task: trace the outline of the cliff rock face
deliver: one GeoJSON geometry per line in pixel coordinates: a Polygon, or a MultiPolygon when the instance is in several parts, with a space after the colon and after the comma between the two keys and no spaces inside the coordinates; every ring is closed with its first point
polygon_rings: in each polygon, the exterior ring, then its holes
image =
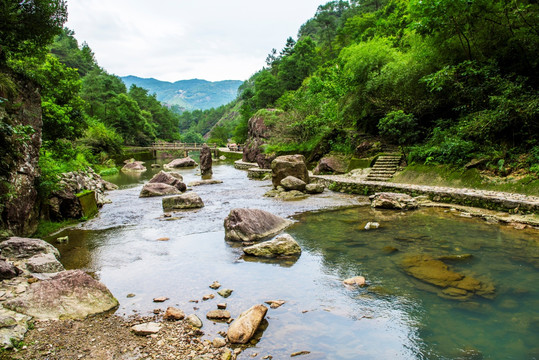
{"type": "Polygon", "coordinates": [[[276,157],[269,156],[263,153],[262,147],[266,142],[266,141],[271,135],[271,128],[265,120],[266,117],[273,116],[279,116],[280,113],[277,110],[271,109],[264,110],[265,114],[259,113],[255,114],[248,122],[248,138],[245,144],[242,161],[246,162],[257,163],[260,168],[269,168],[271,165],[271,161],[276,157]]]}
{"type": "Polygon", "coordinates": [[[8,124],[12,127],[26,126],[31,127],[32,131],[28,131],[28,136],[25,140],[19,137],[20,141],[15,140],[15,135],[11,135],[10,150],[14,154],[9,160],[10,164],[4,178],[5,182],[0,188],[4,204],[0,208],[0,227],[9,230],[16,235],[27,235],[33,233],[37,228],[39,213],[38,195],[35,184],[40,174],[38,166],[39,152],[41,146],[42,122],[41,97],[36,86],[28,80],[14,78],[18,92],[6,106],[0,108],[0,116],[3,123],[8,124]]]}

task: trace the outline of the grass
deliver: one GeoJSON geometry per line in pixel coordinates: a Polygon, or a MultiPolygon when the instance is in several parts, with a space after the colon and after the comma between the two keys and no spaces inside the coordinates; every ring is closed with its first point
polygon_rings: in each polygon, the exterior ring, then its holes
{"type": "Polygon", "coordinates": [[[539,179],[530,175],[519,178],[514,178],[510,177],[504,178],[488,178],[484,176],[476,169],[468,169],[457,168],[445,165],[422,165],[415,164],[407,166],[402,172],[395,174],[391,182],[398,183],[403,183],[419,185],[442,186],[461,188],[469,188],[517,193],[536,196],[539,196],[539,179]]]}
{"type": "Polygon", "coordinates": [[[60,222],[45,221],[41,221],[38,225],[38,229],[33,235],[34,238],[45,238],[51,234],[56,232],[61,229],[73,225],[78,224],[81,220],[73,219],[60,222]]]}

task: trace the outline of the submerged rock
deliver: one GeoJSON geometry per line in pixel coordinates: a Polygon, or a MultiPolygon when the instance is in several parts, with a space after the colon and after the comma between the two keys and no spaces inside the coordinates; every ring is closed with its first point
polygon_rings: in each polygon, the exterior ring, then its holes
{"type": "Polygon", "coordinates": [[[195,160],[189,157],[184,157],[186,158],[176,159],[174,160],[169,163],[162,166],[166,169],[183,168],[190,167],[194,167],[198,166],[198,165],[195,160]]]}
{"type": "Polygon", "coordinates": [[[361,287],[366,286],[366,281],[365,277],[361,276],[355,276],[357,277],[350,278],[343,281],[343,284],[349,286],[359,286],[361,287]]]}
{"type": "Polygon", "coordinates": [[[219,291],[218,290],[218,294],[224,298],[228,298],[233,292],[233,290],[231,289],[223,289],[219,291]]]}
{"type": "Polygon", "coordinates": [[[292,222],[288,220],[272,214],[266,211],[257,209],[233,209],[224,221],[225,233],[225,240],[249,242],[266,238],[276,234],[288,227],[292,222]]]}
{"type": "Polygon", "coordinates": [[[410,210],[418,208],[417,201],[409,195],[405,194],[397,193],[392,193],[385,192],[381,193],[377,193],[371,197],[371,206],[374,208],[394,209],[403,210],[410,210]]]}
{"type": "Polygon", "coordinates": [[[177,210],[190,209],[200,208],[204,207],[204,203],[198,194],[194,192],[189,192],[184,194],[175,196],[167,197],[162,199],[162,206],[165,211],[177,210]]]}
{"type": "Polygon", "coordinates": [[[294,238],[290,234],[285,234],[272,240],[244,248],[243,250],[245,254],[262,257],[268,257],[270,258],[282,256],[297,256],[301,254],[301,248],[294,238]]]}
{"type": "Polygon", "coordinates": [[[163,183],[146,183],[143,187],[138,197],[152,197],[168,195],[181,194],[181,191],[177,187],[163,183]]]}
{"type": "Polygon", "coordinates": [[[454,271],[450,270],[446,264],[428,255],[412,255],[405,258],[402,263],[402,267],[407,274],[417,279],[442,289],[442,293],[450,298],[463,299],[476,295],[488,298],[492,298],[495,292],[495,288],[493,284],[482,282],[472,277],[461,274],[454,271]]]}
{"type": "Polygon", "coordinates": [[[31,284],[26,292],[11,300],[4,304],[9,309],[29,315],[41,320],[76,319],[82,319],[90,315],[98,314],[112,309],[118,306],[118,302],[106,287],[81,270],[62,271],[49,280],[40,281],[36,283],[31,284]]]}
{"type": "Polygon", "coordinates": [[[236,343],[245,344],[251,339],[254,334],[267,313],[268,308],[261,304],[252,307],[240,315],[230,326],[227,333],[227,337],[231,343],[236,343]]]}
{"type": "Polygon", "coordinates": [[[205,179],[203,180],[198,180],[191,182],[188,184],[190,187],[194,187],[203,185],[207,185],[220,184],[224,182],[222,180],[212,179],[205,179]]]}
{"type": "Polygon", "coordinates": [[[374,229],[378,229],[380,226],[381,225],[377,222],[369,222],[365,225],[364,229],[367,230],[374,229]]]}

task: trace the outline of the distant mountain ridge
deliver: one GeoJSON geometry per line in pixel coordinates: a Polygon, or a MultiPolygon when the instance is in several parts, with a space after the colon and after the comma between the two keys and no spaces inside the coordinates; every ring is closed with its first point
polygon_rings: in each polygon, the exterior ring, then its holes
{"type": "Polygon", "coordinates": [[[156,93],[157,100],[168,105],[177,105],[184,110],[192,111],[198,109],[204,110],[221,106],[227,104],[236,98],[238,89],[243,82],[239,80],[228,80],[213,82],[199,79],[183,80],[172,82],[163,81],[152,78],[142,78],[130,75],[121,78],[128,88],[133,84],[148,90],[150,94],[156,93]]]}

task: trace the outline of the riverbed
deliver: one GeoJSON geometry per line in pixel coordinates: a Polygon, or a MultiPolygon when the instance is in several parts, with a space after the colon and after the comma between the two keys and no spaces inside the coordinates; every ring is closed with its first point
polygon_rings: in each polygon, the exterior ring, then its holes
{"type": "MultiPolygon", "coordinates": [[[[537,284],[539,263],[538,233],[534,230],[517,231],[508,227],[460,217],[457,211],[426,209],[403,213],[390,210],[381,211],[365,206],[366,198],[326,191],[301,201],[284,202],[262,195],[271,188],[271,182],[249,180],[245,172],[235,169],[229,164],[215,165],[213,178],[223,180],[222,184],[193,187],[206,204],[202,209],[176,213],[169,218],[164,218],[160,198],[138,198],[142,186],[157,171],[147,162],[148,172],[138,175],[120,174],[109,180],[119,184],[121,189],[108,193],[112,203],[104,206],[98,217],[59,235],[70,235],[69,244],[57,244],[66,269],[81,268],[93,274],[108,287],[120,302],[117,314],[128,316],[134,313],[145,314],[173,305],[204,319],[204,338],[213,339],[219,331],[226,331],[228,325],[205,320],[205,314],[220,302],[226,302],[233,317],[253,305],[269,300],[286,300],[285,305],[268,311],[266,327],[258,342],[254,343],[240,355],[240,359],[270,355],[275,359],[283,359],[298,351],[309,351],[302,359],[534,359],[539,357],[539,288],[537,284]],[[240,246],[224,241],[223,221],[232,208],[259,208],[295,221],[287,231],[301,244],[304,253],[297,259],[266,261],[243,257],[240,246]],[[400,265],[404,257],[412,254],[445,255],[471,254],[469,261],[448,264],[452,269],[494,284],[497,293],[493,299],[476,297],[463,301],[443,298],[431,288],[405,274],[400,265]],[[350,289],[342,286],[342,280],[355,275],[365,276],[369,284],[366,288],[350,289]],[[226,288],[235,290],[229,298],[223,299],[207,286],[217,280],[226,288]],[[382,227],[367,231],[363,226],[369,221],[378,221],[382,227]],[[168,301],[157,305],[152,299],[161,296],[169,297],[168,301]],[[203,301],[202,296],[214,293],[215,299],[203,301]]],[[[187,183],[199,179],[195,169],[179,170],[187,183]]]]}

